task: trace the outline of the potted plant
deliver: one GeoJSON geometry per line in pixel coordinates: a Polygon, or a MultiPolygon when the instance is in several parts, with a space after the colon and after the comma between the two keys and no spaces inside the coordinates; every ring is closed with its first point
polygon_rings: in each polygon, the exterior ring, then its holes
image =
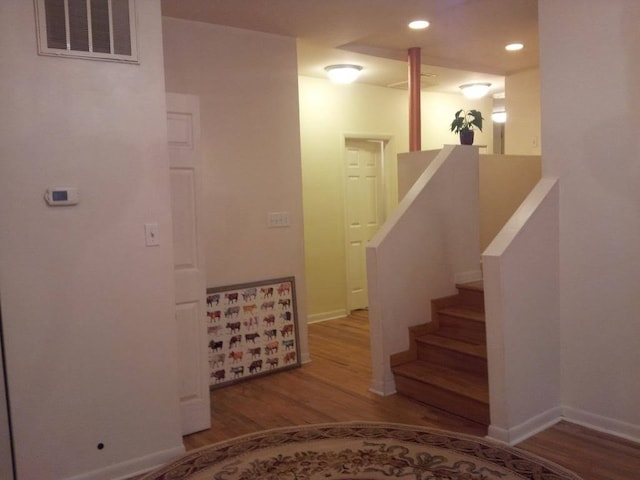
{"type": "Polygon", "coordinates": [[[481,132],[482,130],[483,117],[480,111],[472,109],[465,113],[465,111],[461,109],[455,113],[455,117],[451,124],[451,132],[460,134],[460,143],[463,145],[473,145],[474,133],[473,127],[477,127],[481,132]]]}

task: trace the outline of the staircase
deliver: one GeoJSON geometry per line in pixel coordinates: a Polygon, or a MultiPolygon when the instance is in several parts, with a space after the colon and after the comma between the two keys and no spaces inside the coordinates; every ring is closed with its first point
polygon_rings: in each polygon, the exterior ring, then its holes
{"type": "Polygon", "coordinates": [[[391,356],[391,366],[395,377],[396,391],[419,401],[485,425],[490,423],[489,411],[488,378],[484,308],[484,294],[482,281],[456,285],[459,294],[432,300],[432,322],[410,328],[410,350],[391,356]]]}

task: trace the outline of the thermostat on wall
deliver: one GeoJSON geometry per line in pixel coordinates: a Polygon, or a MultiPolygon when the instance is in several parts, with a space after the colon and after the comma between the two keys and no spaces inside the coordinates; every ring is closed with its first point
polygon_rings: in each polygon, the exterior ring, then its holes
{"type": "Polygon", "coordinates": [[[77,188],[67,187],[51,187],[46,190],[44,197],[49,206],[63,206],[74,205],[79,202],[79,193],[77,188]]]}

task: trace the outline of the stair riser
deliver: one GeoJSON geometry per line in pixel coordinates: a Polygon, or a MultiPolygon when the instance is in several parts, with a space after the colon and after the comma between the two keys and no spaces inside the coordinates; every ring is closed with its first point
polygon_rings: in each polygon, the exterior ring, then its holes
{"type": "Polygon", "coordinates": [[[459,292],[458,295],[460,303],[466,305],[474,306],[480,309],[484,310],[484,291],[471,290],[467,289],[459,288],[459,292]]]}
{"type": "Polygon", "coordinates": [[[484,378],[488,378],[488,371],[486,359],[473,356],[438,346],[434,345],[428,345],[418,342],[417,347],[417,352],[418,360],[429,362],[434,364],[456,369],[480,375],[484,378]]]}
{"type": "Polygon", "coordinates": [[[438,335],[463,341],[475,344],[486,344],[486,327],[484,323],[472,320],[447,315],[439,314],[439,322],[440,328],[438,331],[438,335]]]}
{"type": "Polygon", "coordinates": [[[489,410],[489,405],[477,401],[440,388],[431,384],[423,383],[407,377],[395,375],[396,390],[400,393],[421,402],[485,425],[489,425],[490,421],[489,410]]]}

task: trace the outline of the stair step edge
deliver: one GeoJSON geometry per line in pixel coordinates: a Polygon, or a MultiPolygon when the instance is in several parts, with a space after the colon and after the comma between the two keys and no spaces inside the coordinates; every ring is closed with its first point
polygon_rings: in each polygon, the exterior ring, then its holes
{"type": "Polygon", "coordinates": [[[445,367],[433,365],[423,361],[417,360],[391,368],[395,374],[406,377],[422,383],[433,385],[437,387],[454,393],[462,397],[469,398],[488,405],[489,401],[488,385],[486,380],[470,373],[445,367]],[[464,380],[464,385],[454,380],[464,380]]]}
{"type": "Polygon", "coordinates": [[[471,308],[467,306],[450,306],[438,309],[437,313],[446,315],[484,323],[485,321],[485,316],[484,312],[471,308]]]}
{"type": "Polygon", "coordinates": [[[456,283],[455,285],[457,289],[471,290],[480,292],[484,292],[483,281],[484,280],[479,280],[477,281],[468,282],[460,283],[456,283]]]}
{"type": "Polygon", "coordinates": [[[421,336],[416,338],[416,342],[449,350],[486,360],[487,358],[486,344],[475,344],[439,335],[436,333],[421,336]]]}

